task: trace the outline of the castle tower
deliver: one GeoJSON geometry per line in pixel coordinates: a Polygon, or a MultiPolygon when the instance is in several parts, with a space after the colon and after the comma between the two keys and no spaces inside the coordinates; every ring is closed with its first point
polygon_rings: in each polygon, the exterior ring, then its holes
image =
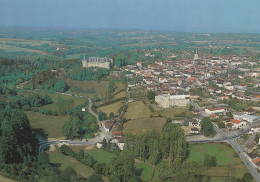
{"type": "Polygon", "coordinates": [[[88,67],[88,62],[86,58],[85,59],[85,54],[84,57],[82,61],[82,66],[84,67],[88,67]]]}
{"type": "Polygon", "coordinates": [[[194,59],[193,60],[195,61],[199,59],[198,51],[196,47],[196,52],[194,56],[194,59]]]}

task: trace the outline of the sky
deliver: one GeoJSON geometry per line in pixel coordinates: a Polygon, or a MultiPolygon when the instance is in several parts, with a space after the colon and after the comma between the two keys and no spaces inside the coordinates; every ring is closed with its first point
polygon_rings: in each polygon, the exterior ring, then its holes
{"type": "Polygon", "coordinates": [[[260,0],[0,0],[0,27],[7,27],[62,28],[107,29],[126,29],[149,30],[158,30],[184,32],[235,32],[260,33],[260,0]]]}

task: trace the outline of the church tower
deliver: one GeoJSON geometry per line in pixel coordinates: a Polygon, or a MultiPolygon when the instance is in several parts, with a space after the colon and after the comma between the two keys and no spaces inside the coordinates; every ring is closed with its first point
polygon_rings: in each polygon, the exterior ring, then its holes
{"type": "Polygon", "coordinates": [[[195,61],[199,59],[198,51],[196,47],[196,52],[193,59],[195,61]]]}
{"type": "Polygon", "coordinates": [[[85,59],[85,54],[84,57],[82,61],[82,66],[84,67],[88,67],[88,62],[86,58],[85,59]]]}

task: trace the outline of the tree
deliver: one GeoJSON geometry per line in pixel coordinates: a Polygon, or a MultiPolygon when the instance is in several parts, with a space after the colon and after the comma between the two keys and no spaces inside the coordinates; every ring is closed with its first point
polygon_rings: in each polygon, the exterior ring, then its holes
{"type": "Polygon", "coordinates": [[[81,138],[83,135],[84,134],[83,127],[84,126],[80,118],[77,114],[74,114],[70,116],[69,120],[66,121],[62,128],[62,134],[67,137],[66,138],[70,139],[77,138],[81,138]]]}
{"type": "Polygon", "coordinates": [[[221,128],[225,128],[225,125],[223,121],[222,121],[218,123],[218,126],[221,128]]]}
{"type": "Polygon", "coordinates": [[[140,177],[137,175],[137,171],[134,164],[134,158],[132,154],[131,154],[127,151],[123,151],[112,160],[110,168],[110,173],[111,173],[110,177],[110,181],[113,182],[129,182],[127,181],[133,182],[137,182],[141,181],[140,177]]]}
{"type": "Polygon", "coordinates": [[[60,80],[55,84],[54,89],[56,92],[64,92],[68,90],[69,88],[69,87],[63,79],[61,80],[60,80]]]}
{"type": "Polygon", "coordinates": [[[207,154],[208,155],[205,155],[203,162],[204,166],[207,167],[215,167],[217,165],[217,161],[215,156],[211,156],[207,154]]]}
{"type": "Polygon", "coordinates": [[[8,105],[5,109],[0,112],[0,161],[7,163],[21,163],[25,160],[30,156],[35,157],[38,153],[38,141],[30,125],[29,121],[27,117],[23,112],[18,109],[13,109],[8,105]]]}
{"type": "Polygon", "coordinates": [[[114,118],[114,113],[112,111],[109,116],[110,119],[114,118]]]}
{"type": "Polygon", "coordinates": [[[254,141],[258,144],[259,144],[259,134],[256,134],[254,141]]]}
{"type": "Polygon", "coordinates": [[[38,157],[38,161],[41,165],[48,166],[49,166],[50,159],[49,155],[45,152],[41,153],[38,157]]]}
{"type": "Polygon", "coordinates": [[[167,182],[175,181],[182,182],[202,182],[200,181],[209,182],[210,180],[210,178],[202,174],[200,169],[201,167],[199,163],[193,162],[183,162],[185,163],[177,162],[173,162],[172,164],[168,165],[165,164],[158,170],[159,176],[160,181],[167,182]]]}
{"type": "Polygon", "coordinates": [[[250,174],[252,173],[247,172],[243,175],[242,180],[244,182],[252,182],[253,178],[254,177],[250,174]]]}
{"type": "Polygon", "coordinates": [[[202,134],[205,136],[212,136],[214,134],[214,130],[212,122],[210,119],[211,118],[206,117],[202,119],[201,128],[202,134]]]}
{"type": "Polygon", "coordinates": [[[152,102],[156,101],[155,100],[155,96],[156,96],[155,92],[151,91],[148,91],[147,96],[148,99],[152,102]]]}
{"type": "Polygon", "coordinates": [[[107,117],[106,113],[105,113],[101,111],[99,112],[98,113],[98,117],[100,121],[107,119],[107,117]]]}
{"type": "Polygon", "coordinates": [[[227,112],[226,115],[227,116],[231,118],[233,118],[233,116],[231,112],[227,112]]]}
{"type": "Polygon", "coordinates": [[[90,176],[87,181],[90,182],[103,182],[103,180],[101,176],[97,174],[94,174],[90,176]]]}
{"type": "Polygon", "coordinates": [[[62,171],[62,175],[61,175],[64,180],[68,181],[72,181],[76,180],[77,173],[76,172],[70,165],[69,167],[67,167],[62,171]]]}

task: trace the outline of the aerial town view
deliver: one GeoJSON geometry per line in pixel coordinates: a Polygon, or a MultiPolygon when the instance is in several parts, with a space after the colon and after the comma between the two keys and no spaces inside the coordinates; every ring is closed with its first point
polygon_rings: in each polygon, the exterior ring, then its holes
{"type": "Polygon", "coordinates": [[[0,182],[231,182],[260,182],[260,4],[259,0],[195,0],[116,0],[112,1],[106,0],[24,0],[16,1],[0,0],[0,182]]]}

